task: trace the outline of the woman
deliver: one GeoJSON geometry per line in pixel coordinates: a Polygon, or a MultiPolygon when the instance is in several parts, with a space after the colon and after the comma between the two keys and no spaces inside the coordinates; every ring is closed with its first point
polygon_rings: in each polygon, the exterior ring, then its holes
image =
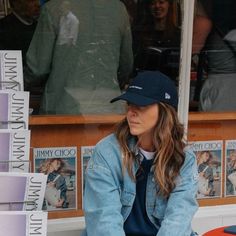
{"type": "Polygon", "coordinates": [[[174,5],[173,1],[169,0],[149,0],[144,2],[144,7],[143,8],[145,12],[144,16],[138,17],[138,21],[135,25],[133,29],[134,48],[135,68],[137,69],[141,69],[160,70],[165,73],[171,73],[169,74],[171,77],[177,75],[177,68],[166,68],[167,66],[168,58],[177,63],[178,65],[179,59],[179,54],[175,53],[168,57],[170,50],[179,50],[180,46],[180,29],[176,23],[176,15],[174,9],[174,5]]]}
{"type": "Polygon", "coordinates": [[[199,177],[198,192],[197,196],[198,198],[210,196],[214,196],[215,192],[214,187],[214,181],[213,170],[209,163],[212,159],[213,157],[210,151],[199,151],[196,156],[197,156],[198,174],[199,172],[200,179],[199,177]],[[203,186],[203,182],[206,182],[204,183],[206,187],[204,191],[203,186]]]}
{"type": "Polygon", "coordinates": [[[43,208],[48,209],[55,207],[56,208],[66,208],[67,206],[67,201],[66,203],[67,198],[66,196],[67,188],[66,184],[65,179],[60,173],[65,164],[63,160],[60,158],[51,158],[44,161],[43,161],[39,168],[39,172],[48,175],[47,184],[45,195],[45,202],[43,208]]]}
{"type": "Polygon", "coordinates": [[[137,20],[136,26],[134,29],[134,33],[138,33],[141,38],[135,38],[136,40],[140,40],[138,46],[143,46],[148,47],[146,46],[173,47],[180,47],[180,30],[176,22],[176,15],[174,9],[174,4],[172,0],[149,0],[144,2],[144,9],[145,13],[144,16],[140,16],[140,19],[137,20]]]}
{"type": "Polygon", "coordinates": [[[231,150],[229,153],[229,157],[227,158],[226,171],[227,175],[226,182],[226,195],[236,195],[236,187],[235,183],[236,183],[235,177],[236,169],[236,150],[231,150]]]}
{"type": "Polygon", "coordinates": [[[198,174],[195,156],[191,150],[186,149],[183,141],[184,129],[178,120],[176,111],[178,100],[176,88],[171,80],[160,72],[146,71],[139,73],[128,88],[125,93],[111,101],[123,100],[127,101],[127,109],[126,116],[118,126],[115,132],[102,140],[96,145],[93,156],[87,164],[84,201],[84,207],[86,226],[86,231],[83,235],[94,236],[102,236],[106,235],[119,236],[141,236],[185,236],[195,235],[191,229],[192,218],[197,209],[196,195],[198,174]]]}

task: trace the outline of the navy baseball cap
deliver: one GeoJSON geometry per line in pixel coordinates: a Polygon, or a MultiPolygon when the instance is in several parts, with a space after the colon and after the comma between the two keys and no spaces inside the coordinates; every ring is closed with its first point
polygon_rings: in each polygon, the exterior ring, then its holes
{"type": "Polygon", "coordinates": [[[132,104],[139,106],[145,106],[161,102],[166,103],[172,106],[177,109],[178,103],[178,95],[176,87],[173,81],[169,77],[158,71],[143,71],[138,73],[129,86],[125,92],[121,95],[115,98],[110,101],[112,103],[119,100],[124,100],[132,104]]]}

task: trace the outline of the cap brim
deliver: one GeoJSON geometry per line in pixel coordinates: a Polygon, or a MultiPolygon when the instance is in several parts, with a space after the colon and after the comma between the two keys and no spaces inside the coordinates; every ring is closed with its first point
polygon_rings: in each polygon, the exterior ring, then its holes
{"type": "Polygon", "coordinates": [[[125,92],[125,93],[115,98],[110,101],[111,103],[115,102],[119,100],[124,100],[132,104],[139,106],[145,106],[150,105],[156,103],[158,103],[159,102],[151,98],[143,96],[143,95],[136,94],[129,92],[125,92]]]}

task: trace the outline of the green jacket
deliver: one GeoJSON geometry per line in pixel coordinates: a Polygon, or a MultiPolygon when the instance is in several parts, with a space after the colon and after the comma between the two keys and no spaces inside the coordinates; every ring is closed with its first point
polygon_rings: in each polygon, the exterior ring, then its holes
{"type": "Polygon", "coordinates": [[[46,79],[46,85],[44,91],[40,109],[40,114],[90,114],[121,113],[124,109],[118,104],[110,104],[110,100],[114,97],[120,94],[120,86],[127,82],[133,64],[132,43],[131,33],[129,19],[125,6],[118,0],[51,0],[42,7],[41,13],[35,33],[27,53],[27,65],[33,76],[26,76],[25,79],[27,83],[33,83],[42,79],[46,79]]]}

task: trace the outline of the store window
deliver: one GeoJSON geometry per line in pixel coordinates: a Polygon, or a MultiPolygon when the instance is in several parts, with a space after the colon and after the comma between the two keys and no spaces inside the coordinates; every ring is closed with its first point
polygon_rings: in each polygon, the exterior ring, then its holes
{"type": "Polygon", "coordinates": [[[9,2],[2,0],[9,7],[9,12],[12,17],[7,23],[3,17],[0,21],[0,49],[14,50],[12,49],[22,50],[24,71],[25,90],[29,90],[31,95],[31,106],[34,110],[32,114],[122,114],[124,110],[123,104],[110,104],[109,100],[121,93],[135,74],[141,70],[159,70],[168,75],[178,87],[179,83],[179,74],[181,47],[182,15],[183,1],[177,0],[134,0],[112,1],[98,1],[94,3],[90,1],[65,0],[61,1],[17,0],[9,0],[9,2]],[[7,28],[6,24],[15,25],[7,28]]]}
{"type": "Polygon", "coordinates": [[[235,111],[236,109],[235,97],[236,77],[236,17],[235,13],[236,9],[236,0],[228,0],[224,1],[220,0],[198,0],[197,3],[193,27],[193,43],[191,75],[192,94],[191,95],[190,110],[209,111],[235,111]]]}

